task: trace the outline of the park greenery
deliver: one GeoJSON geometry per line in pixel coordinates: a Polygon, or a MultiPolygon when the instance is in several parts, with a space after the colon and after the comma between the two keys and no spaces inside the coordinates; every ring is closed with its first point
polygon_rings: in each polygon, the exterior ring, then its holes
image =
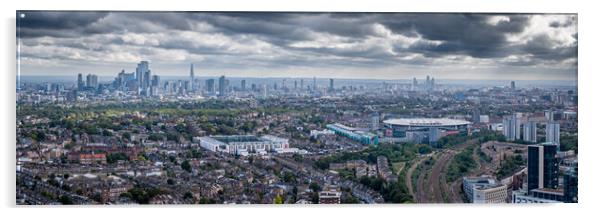
{"type": "Polygon", "coordinates": [[[376,145],[370,146],[364,150],[357,152],[344,152],[321,158],[314,163],[315,166],[321,169],[328,169],[330,163],[339,163],[351,160],[364,160],[370,163],[376,163],[377,156],[386,156],[391,163],[395,163],[405,161],[409,161],[415,158],[417,154],[426,154],[431,152],[432,150],[430,146],[421,144],[380,144],[376,145]]]}
{"type": "Polygon", "coordinates": [[[526,162],[520,154],[518,154],[513,156],[507,157],[503,157],[506,158],[502,160],[501,165],[498,169],[495,174],[498,179],[502,179],[503,178],[511,175],[518,171],[524,166],[526,165],[526,162]]]}
{"type": "Polygon", "coordinates": [[[472,169],[476,167],[476,162],[472,156],[475,147],[474,145],[470,145],[454,156],[451,163],[448,168],[446,178],[447,182],[451,182],[466,175],[472,169]]]}

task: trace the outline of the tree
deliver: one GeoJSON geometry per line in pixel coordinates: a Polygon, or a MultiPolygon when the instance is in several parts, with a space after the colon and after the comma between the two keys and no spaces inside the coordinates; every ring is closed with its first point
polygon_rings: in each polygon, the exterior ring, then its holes
{"type": "Polygon", "coordinates": [[[320,184],[319,186],[316,182],[312,182],[309,187],[312,191],[317,192],[321,190],[320,184]]]}
{"type": "Polygon", "coordinates": [[[188,172],[192,172],[192,168],[189,161],[187,160],[186,159],[183,163],[182,161],[181,168],[187,171],[188,172]]]}
{"type": "Polygon", "coordinates": [[[122,138],[127,141],[130,141],[131,139],[131,134],[129,132],[125,132],[124,134],[123,132],[122,138]]]}
{"type": "Polygon", "coordinates": [[[176,184],[175,183],[174,179],[169,178],[167,181],[167,184],[172,185],[176,184]]]}
{"type": "Polygon", "coordinates": [[[108,154],[106,160],[107,158],[107,163],[111,164],[116,162],[120,160],[127,161],[125,160],[129,160],[129,158],[125,153],[121,153],[121,152],[119,153],[114,153],[108,154]]]}
{"type": "Polygon", "coordinates": [[[73,202],[70,197],[63,195],[61,197],[60,195],[59,202],[60,202],[64,205],[72,205],[73,203],[73,202]]]}
{"type": "Polygon", "coordinates": [[[284,202],[284,200],[282,196],[281,195],[277,195],[274,200],[274,203],[277,204],[283,204],[284,202]]]}

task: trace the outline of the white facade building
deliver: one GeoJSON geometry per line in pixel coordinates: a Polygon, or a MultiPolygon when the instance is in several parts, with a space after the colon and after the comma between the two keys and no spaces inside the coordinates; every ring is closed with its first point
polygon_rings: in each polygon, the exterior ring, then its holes
{"type": "Polygon", "coordinates": [[[560,141],[560,123],[556,122],[548,122],[546,125],[546,142],[551,142],[557,144],[555,145],[559,145],[560,141]]]}
{"type": "Polygon", "coordinates": [[[266,135],[259,137],[252,135],[231,135],[229,136],[218,136],[196,137],[201,147],[214,152],[223,152],[231,154],[241,155],[245,156],[251,154],[258,154],[263,155],[269,152],[282,153],[295,153],[300,151],[295,148],[289,148],[289,144],[288,139],[276,137],[277,136],[266,135]]]}
{"type": "Polygon", "coordinates": [[[496,181],[493,177],[489,176],[482,176],[478,177],[463,177],[463,189],[466,195],[470,202],[475,203],[506,203],[508,196],[507,185],[496,181]]]}
{"type": "Polygon", "coordinates": [[[523,140],[529,142],[533,143],[537,142],[537,122],[532,121],[528,121],[528,122],[524,124],[524,128],[523,136],[524,136],[523,140]]]}

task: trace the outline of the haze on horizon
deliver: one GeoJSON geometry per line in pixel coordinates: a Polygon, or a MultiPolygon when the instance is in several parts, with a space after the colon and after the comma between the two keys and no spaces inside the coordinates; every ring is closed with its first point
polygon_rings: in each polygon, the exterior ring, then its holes
{"type": "Polygon", "coordinates": [[[133,72],[138,61],[147,60],[151,62],[151,72],[161,76],[186,76],[189,72],[190,63],[194,63],[196,76],[273,77],[303,77],[373,79],[397,79],[424,78],[427,74],[439,79],[532,80],[577,80],[577,14],[467,14],[415,13],[345,13],[197,12],[111,12],[17,11],[17,34],[21,76],[74,76],[78,73],[92,73],[102,76],[114,76],[123,69],[127,72],[133,72]]]}

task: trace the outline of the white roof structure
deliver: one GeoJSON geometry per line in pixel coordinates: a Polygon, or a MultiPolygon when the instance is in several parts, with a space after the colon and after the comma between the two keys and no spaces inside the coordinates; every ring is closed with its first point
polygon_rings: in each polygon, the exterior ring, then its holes
{"type": "Polygon", "coordinates": [[[467,125],[471,124],[470,122],[463,120],[444,118],[403,118],[401,119],[390,119],[383,121],[386,124],[404,126],[427,127],[443,127],[456,126],[467,125]]]}

